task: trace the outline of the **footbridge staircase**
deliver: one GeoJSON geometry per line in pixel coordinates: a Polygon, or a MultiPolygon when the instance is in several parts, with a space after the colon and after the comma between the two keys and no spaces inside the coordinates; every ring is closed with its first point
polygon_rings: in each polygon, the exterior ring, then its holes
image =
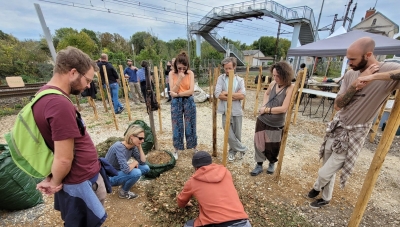
{"type": "MultiPolygon", "coordinates": [[[[223,29],[223,23],[231,23],[235,21],[241,21],[242,19],[259,18],[265,16],[273,18],[282,23],[294,27],[292,42],[292,44],[294,39],[297,44],[297,38],[302,45],[310,43],[318,39],[317,35],[314,31],[316,26],[313,10],[307,6],[288,8],[274,1],[268,0],[256,0],[217,7],[214,8],[198,22],[191,23],[189,28],[191,33],[199,35],[211,44],[214,48],[220,52],[228,53],[231,56],[238,58],[238,65],[245,65],[243,53],[233,45],[228,43],[219,36],[217,32],[221,29],[223,29]]],[[[197,55],[200,56],[200,46],[197,46],[197,55]]],[[[201,45],[198,41],[196,45],[201,45]]]]}

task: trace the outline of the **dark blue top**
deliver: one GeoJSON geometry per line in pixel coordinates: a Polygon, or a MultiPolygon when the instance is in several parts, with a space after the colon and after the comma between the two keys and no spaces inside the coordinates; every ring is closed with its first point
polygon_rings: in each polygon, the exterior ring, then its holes
{"type": "Polygon", "coordinates": [[[142,68],[137,71],[137,76],[140,81],[140,82],[145,81],[145,68],[142,68]]]}
{"type": "Polygon", "coordinates": [[[140,152],[138,148],[134,147],[130,149],[128,149],[123,145],[121,141],[118,141],[111,146],[106,154],[105,158],[116,170],[124,172],[126,174],[130,173],[129,167],[127,161],[132,157],[137,161],[138,161],[139,165],[143,165],[146,163],[141,161],[140,156],[140,152]]]}
{"type": "Polygon", "coordinates": [[[129,67],[128,67],[124,70],[124,74],[127,74],[129,77],[129,82],[132,82],[137,83],[138,81],[136,72],[137,72],[136,68],[135,70],[133,70],[129,67]]]}

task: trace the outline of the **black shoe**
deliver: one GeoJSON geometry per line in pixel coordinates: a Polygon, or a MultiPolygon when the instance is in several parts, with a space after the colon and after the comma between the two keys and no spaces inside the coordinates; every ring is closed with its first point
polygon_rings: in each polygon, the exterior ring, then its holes
{"type": "Polygon", "coordinates": [[[329,204],[330,201],[325,201],[325,200],[321,198],[322,199],[318,199],[311,203],[310,202],[310,207],[313,208],[320,208],[329,204]]]}
{"type": "Polygon", "coordinates": [[[314,198],[319,195],[320,191],[315,191],[317,190],[313,189],[308,193],[308,198],[314,198]]]}
{"type": "Polygon", "coordinates": [[[169,102],[173,99],[168,99],[167,102],[169,102]]]}
{"type": "Polygon", "coordinates": [[[122,107],[115,113],[117,114],[121,114],[125,108],[123,107],[122,107]]]}

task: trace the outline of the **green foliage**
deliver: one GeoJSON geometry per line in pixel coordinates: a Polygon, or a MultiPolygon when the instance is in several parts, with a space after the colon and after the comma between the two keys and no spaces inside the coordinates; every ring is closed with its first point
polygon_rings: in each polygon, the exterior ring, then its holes
{"type": "Polygon", "coordinates": [[[73,46],[81,50],[87,54],[93,57],[97,55],[97,46],[95,42],[84,32],[80,31],[82,32],[77,33],[73,33],[67,34],[64,38],[60,40],[59,44],[57,46],[57,51],[59,51],[69,46],[73,46]]]}
{"type": "Polygon", "coordinates": [[[257,51],[260,47],[261,52],[266,56],[274,56],[275,54],[275,50],[278,50],[277,51],[277,59],[280,59],[280,57],[286,57],[287,52],[290,47],[291,43],[290,41],[286,39],[280,38],[278,44],[278,48],[276,49],[276,38],[272,36],[264,36],[260,37],[256,42],[255,40],[251,46],[251,49],[257,49],[257,51]]]}

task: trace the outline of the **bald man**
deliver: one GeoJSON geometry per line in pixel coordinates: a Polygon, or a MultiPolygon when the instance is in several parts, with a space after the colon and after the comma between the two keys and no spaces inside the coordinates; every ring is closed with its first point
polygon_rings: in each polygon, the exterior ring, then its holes
{"type": "Polygon", "coordinates": [[[323,161],[323,165],[318,172],[318,177],[313,187],[307,196],[310,198],[316,198],[322,190],[322,197],[310,203],[311,208],[319,208],[329,204],[332,197],[336,173],[341,169],[340,183],[341,188],[344,188],[345,184],[353,169],[357,158],[372,125],[372,121],[388,95],[394,90],[400,88],[400,64],[392,62],[378,62],[373,55],[375,44],[374,40],[368,37],[364,37],[357,40],[351,44],[347,51],[346,55],[349,60],[349,65],[351,69],[345,75],[339,92],[334,104],[336,110],[338,111],[334,117],[333,121],[329,122],[324,140],[319,152],[320,157],[323,161]]]}

